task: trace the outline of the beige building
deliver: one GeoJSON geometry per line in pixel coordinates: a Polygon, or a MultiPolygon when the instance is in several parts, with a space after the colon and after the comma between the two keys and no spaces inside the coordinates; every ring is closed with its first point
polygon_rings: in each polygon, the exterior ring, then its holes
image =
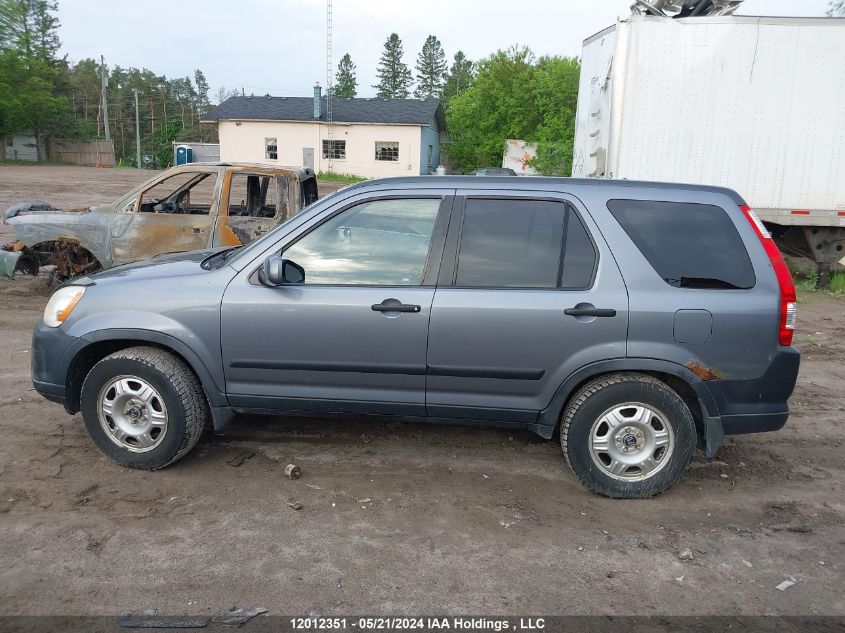
{"type": "Polygon", "coordinates": [[[446,138],[446,125],[439,100],[343,98],[333,98],[331,136],[326,113],[326,98],[316,86],[314,97],[232,97],[202,118],[204,122],[212,122],[218,125],[221,162],[259,162],[274,165],[303,165],[316,171],[349,174],[369,178],[433,173],[440,162],[440,145],[446,138]]]}

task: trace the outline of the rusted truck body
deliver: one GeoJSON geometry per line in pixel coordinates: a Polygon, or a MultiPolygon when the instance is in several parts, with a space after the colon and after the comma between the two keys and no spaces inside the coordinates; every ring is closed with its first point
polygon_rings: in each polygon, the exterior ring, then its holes
{"type": "Polygon", "coordinates": [[[16,270],[36,275],[42,265],[55,265],[55,279],[63,280],[100,269],[149,258],[164,253],[246,244],[293,216],[318,198],[317,183],[313,170],[299,167],[282,168],[256,164],[194,163],[167,170],[127,193],[114,203],[70,210],[58,210],[43,202],[11,206],[3,220],[13,228],[18,241],[4,246],[0,256],[0,266],[9,275],[16,270]]]}

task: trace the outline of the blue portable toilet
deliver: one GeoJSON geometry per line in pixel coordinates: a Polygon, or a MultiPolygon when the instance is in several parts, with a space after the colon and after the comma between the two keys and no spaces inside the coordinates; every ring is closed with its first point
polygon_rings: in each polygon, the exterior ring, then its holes
{"type": "Polygon", "coordinates": [[[181,165],[191,163],[193,162],[193,152],[192,148],[188,145],[178,145],[176,148],[176,165],[181,165]]]}

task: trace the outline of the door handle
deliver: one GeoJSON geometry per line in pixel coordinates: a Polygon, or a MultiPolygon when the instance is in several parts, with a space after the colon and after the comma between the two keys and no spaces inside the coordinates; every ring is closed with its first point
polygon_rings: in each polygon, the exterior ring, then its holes
{"type": "Polygon", "coordinates": [[[373,311],[384,312],[394,312],[415,313],[419,313],[421,310],[421,306],[412,304],[403,304],[398,302],[392,303],[385,302],[378,304],[374,304],[370,307],[373,311]]]}
{"type": "Polygon", "coordinates": [[[564,314],[568,316],[581,317],[579,316],[594,317],[615,317],[618,312],[614,309],[602,309],[587,305],[582,306],[580,305],[575,307],[566,309],[564,310],[564,314]]]}

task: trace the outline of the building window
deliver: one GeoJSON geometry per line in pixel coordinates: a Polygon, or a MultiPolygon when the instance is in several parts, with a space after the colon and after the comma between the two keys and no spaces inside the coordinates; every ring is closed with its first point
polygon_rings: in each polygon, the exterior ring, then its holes
{"type": "Polygon", "coordinates": [[[399,161],[399,142],[375,142],[375,160],[380,161],[399,161]]]}
{"type": "Polygon", "coordinates": [[[433,166],[433,145],[428,145],[428,155],[427,153],[428,158],[427,162],[429,166],[433,166]]]}
{"type": "Polygon", "coordinates": [[[277,138],[265,138],[265,159],[273,160],[277,160],[278,156],[277,145],[277,138]]]}
{"type": "Polygon", "coordinates": [[[322,154],[324,159],[346,159],[345,140],[322,140],[322,154]]]}

